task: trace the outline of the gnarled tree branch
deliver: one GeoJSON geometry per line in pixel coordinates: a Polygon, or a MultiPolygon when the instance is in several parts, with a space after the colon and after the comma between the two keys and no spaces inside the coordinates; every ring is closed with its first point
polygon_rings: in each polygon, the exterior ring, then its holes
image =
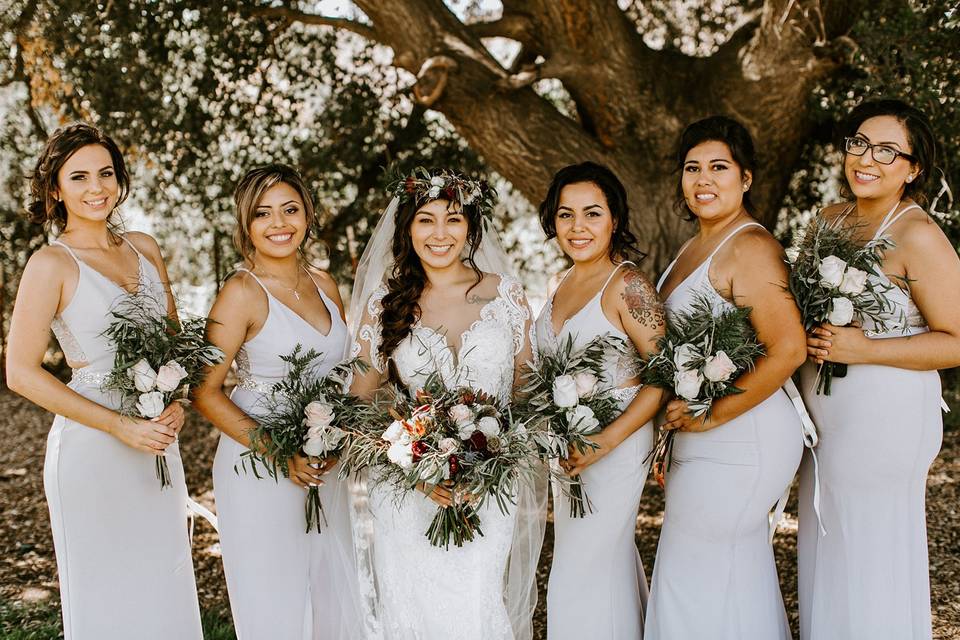
{"type": "Polygon", "coordinates": [[[298,22],[304,24],[328,26],[353,32],[371,41],[378,42],[378,35],[376,29],[369,25],[350,19],[326,16],[308,13],[285,7],[257,7],[250,10],[252,15],[268,18],[279,19],[288,23],[298,22]]]}

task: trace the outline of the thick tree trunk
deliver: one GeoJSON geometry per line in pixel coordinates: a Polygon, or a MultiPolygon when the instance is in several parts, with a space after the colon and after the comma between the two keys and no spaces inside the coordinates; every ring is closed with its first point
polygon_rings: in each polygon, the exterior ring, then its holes
{"type": "Polygon", "coordinates": [[[811,92],[819,80],[836,68],[843,38],[865,0],[767,0],[750,21],[713,56],[693,59],[675,51],[650,49],[615,0],[505,0],[500,20],[465,26],[440,0],[355,0],[372,24],[349,23],[281,10],[284,18],[347,28],[394,49],[394,64],[418,76],[417,93],[434,109],[444,114],[471,147],[533,203],[539,203],[554,172],[566,164],[587,160],[605,163],[618,174],[627,187],[635,231],[650,256],[645,269],[658,273],[694,226],[681,220],[674,206],[678,176],[673,148],[684,125],[716,112],[736,116],[752,130],[759,153],[759,170],[754,185],[760,218],[771,225],[811,125],[808,117],[811,92]],[[524,69],[505,69],[494,60],[479,38],[489,36],[505,36],[521,42],[524,60],[540,60],[541,64],[524,69]],[[539,77],[559,78],[576,104],[577,118],[565,116],[529,86],[539,77]]]}

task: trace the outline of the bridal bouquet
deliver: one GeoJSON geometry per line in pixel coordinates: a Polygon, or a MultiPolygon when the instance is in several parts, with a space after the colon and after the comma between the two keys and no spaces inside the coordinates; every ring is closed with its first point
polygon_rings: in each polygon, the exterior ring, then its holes
{"type": "MultiPolygon", "coordinates": [[[[103,390],[119,392],[121,396],[121,413],[145,419],[156,419],[173,400],[186,401],[190,387],[201,382],[206,368],[223,362],[224,353],[206,340],[207,318],[191,317],[178,321],[162,313],[162,308],[148,295],[130,294],[122,297],[110,312],[113,318],[103,335],[115,346],[114,364],[103,385],[103,390]]],[[[169,470],[164,454],[156,455],[156,473],[163,489],[171,485],[169,470]]]]}
{"type": "MultiPolygon", "coordinates": [[[[622,350],[623,344],[619,338],[603,335],[595,338],[581,348],[575,350],[571,335],[555,350],[540,350],[536,364],[530,367],[525,375],[526,384],[521,392],[525,399],[518,410],[524,421],[536,426],[530,433],[543,456],[549,459],[566,459],[572,447],[582,453],[597,446],[587,437],[598,433],[621,413],[618,400],[614,398],[609,388],[601,388],[600,383],[604,369],[604,354],[612,350],[622,350]]],[[[556,473],[558,478],[569,486],[566,492],[570,502],[570,517],[579,518],[592,511],[592,506],[579,476],[568,478],[556,473]]]]}
{"type": "MultiPolygon", "coordinates": [[[[296,454],[321,458],[337,457],[341,454],[347,440],[346,427],[367,419],[368,408],[356,398],[347,393],[348,381],[353,368],[362,369],[364,365],[356,359],[338,364],[324,376],[317,375],[316,370],[321,354],[312,349],[304,352],[298,344],[292,353],[280,358],[289,365],[285,377],[275,384],[256,415],[257,426],[249,431],[250,449],[242,454],[240,465],[246,471],[248,462],[254,475],[260,477],[256,463],[261,463],[271,478],[278,479],[279,474],[288,475],[287,461],[296,454]]],[[[312,486],[308,489],[305,507],[306,532],[315,529],[319,534],[326,521],[317,486],[312,486]]]]}
{"type": "Polygon", "coordinates": [[[449,390],[435,374],[430,376],[413,398],[396,390],[386,411],[381,411],[380,418],[352,432],[344,461],[343,474],[370,468],[372,482],[392,484],[400,499],[421,484],[445,486],[453,495],[453,505],[439,508],[426,533],[432,545],[448,549],[451,542],[458,547],[483,534],[478,512],[487,499],[495,499],[502,514],[508,513],[519,484],[535,470],[536,450],[527,435],[525,427],[492,397],[479,391],[464,386],[449,390]]]}
{"type": "MultiPolygon", "coordinates": [[[[885,330],[883,314],[893,308],[885,294],[895,285],[886,284],[870,278],[869,274],[876,273],[883,259],[883,253],[894,246],[892,240],[884,236],[861,245],[854,239],[856,227],[844,227],[840,220],[829,221],[819,215],[814,220],[792,260],[788,262],[790,268],[789,289],[799,306],[805,327],[808,331],[824,323],[845,327],[855,321],[870,319],[878,330],[885,330]]],[[[816,392],[829,395],[833,378],[846,376],[847,364],[823,362],[818,373],[816,392]]]]}
{"type": "MultiPolygon", "coordinates": [[[[752,369],[757,358],[763,356],[765,351],[749,321],[750,307],[737,307],[715,315],[708,298],[699,294],[693,300],[688,311],[670,315],[665,335],[658,340],[658,352],[652,353],[642,373],[643,382],[666,389],[686,401],[693,416],[709,416],[714,401],[720,398],[743,392],[732,383],[744,372],[752,369]]],[[[654,461],[654,472],[659,481],[669,467],[675,431],[671,430],[660,435],[650,455],[654,461]]]]}

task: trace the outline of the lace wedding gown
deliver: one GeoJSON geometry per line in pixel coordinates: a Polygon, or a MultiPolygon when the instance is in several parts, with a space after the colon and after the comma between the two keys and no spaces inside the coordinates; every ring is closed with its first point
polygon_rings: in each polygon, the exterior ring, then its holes
{"type": "MultiPolygon", "coordinates": [[[[527,486],[520,489],[519,505],[504,515],[491,499],[479,511],[483,535],[459,547],[451,546],[448,550],[432,546],[425,534],[439,507],[420,492],[410,492],[400,498],[389,488],[371,483],[368,505],[373,527],[369,541],[359,542],[361,549],[370,544],[371,576],[364,576],[374,605],[372,636],[395,640],[428,640],[455,637],[459,640],[486,640],[529,637],[532,608],[528,592],[536,586],[519,577],[518,564],[531,561],[535,564],[541,541],[529,533],[526,521],[538,519],[538,506],[527,486]]],[[[461,336],[461,346],[455,353],[446,334],[417,322],[392,355],[399,377],[410,392],[414,392],[436,371],[447,386],[467,385],[498,397],[503,403],[510,400],[518,359],[534,341],[530,313],[519,281],[502,275],[495,298],[482,307],[478,318],[461,336]]],[[[377,370],[384,374],[387,364],[379,355],[381,302],[387,288],[376,289],[367,304],[364,322],[358,332],[355,353],[363,353],[377,370]]]]}

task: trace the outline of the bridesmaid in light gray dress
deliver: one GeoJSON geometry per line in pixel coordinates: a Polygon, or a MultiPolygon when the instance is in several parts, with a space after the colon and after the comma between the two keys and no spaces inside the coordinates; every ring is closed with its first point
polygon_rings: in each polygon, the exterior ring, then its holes
{"type": "Polygon", "coordinates": [[[801,421],[786,393],[780,389],[804,358],[804,332],[795,303],[783,287],[787,277],[781,245],[752,217],[748,195],[755,167],[752,140],[742,125],[726,117],[712,117],[688,126],[681,138],[678,160],[682,168],[681,188],[687,210],[698,221],[699,231],[683,248],[657,284],[669,313],[686,310],[696,295],[707,296],[715,313],[738,306],[752,306],[750,320],[767,352],[752,370],[734,381],[744,392],[715,401],[710,418],[692,418],[683,399],[668,403],[665,429],[678,429],[673,448],[673,463],[665,479],[666,505],[652,583],[646,633],[648,639],[710,638],[720,640],[755,638],[788,640],[790,634],[770,542],[768,514],[795,475],[803,449],[801,421]]]}
{"type": "Polygon", "coordinates": [[[60,230],[59,238],[32,256],[21,279],[6,352],[9,388],[56,414],[47,442],[44,476],[59,577],[64,636],[68,640],[201,639],[202,633],[186,518],[187,494],[176,436],[184,422],[180,403],[172,403],[154,422],[120,415],[120,395],[101,388],[114,363],[115,346],[103,336],[111,321],[110,309],[125,296],[134,295],[141,306],[159,316],[176,314],[160,250],[153,238],[141,233],[116,234],[112,214],[130,186],[122,157],[114,141],[95,128],[81,122],[53,133],[37,166],[32,185],[34,218],[60,230]],[[51,327],[73,372],[66,386],[42,367],[51,327]],[[157,454],[165,455],[172,485],[162,490],[154,467],[157,454]]]}
{"type": "Polygon", "coordinates": [[[846,126],[844,174],[855,201],[829,207],[820,214],[859,226],[864,239],[888,236],[896,245],[886,253],[880,270],[867,276],[879,284],[893,285],[887,294],[892,306],[883,328],[865,320],[862,328],[826,326],[816,329],[807,342],[812,362],[801,368],[804,396],[821,434],[818,449],[822,517],[826,535],[818,535],[813,506],[813,460],[805,460],[801,476],[800,527],[798,536],[801,637],[805,640],[853,638],[925,640],[932,636],[925,513],[926,476],[942,442],[941,391],[938,369],[960,366],[960,260],[944,233],[916,203],[923,200],[924,184],[933,171],[935,141],[925,115],[901,102],[887,100],[864,103],[852,112],[846,126]],[[817,364],[825,360],[850,364],[846,377],[834,379],[830,396],[816,394],[817,364]]]}
{"type": "Polygon", "coordinates": [[[580,477],[592,507],[582,518],[571,517],[565,496],[558,485],[554,485],[554,551],[548,587],[547,621],[550,640],[593,638],[608,640],[630,640],[643,637],[643,612],[647,597],[647,582],[635,542],[636,518],[649,465],[644,461],[653,444],[653,418],[665,396],[660,388],[640,386],[636,370],[639,354],[650,354],[664,330],[663,308],[652,285],[625,255],[637,252],[630,228],[625,188],[612,172],[601,165],[588,162],[566,167],[556,174],[540,209],[541,224],[548,237],[554,237],[575,266],[564,273],[537,320],[538,347],[553,350],[570,336],[576,349],[603,334],[623,341],[624,351],[607,353],[601,386],[612,389],[624,413],[590,439],[599,447],[586,453],[573,450],[563,464],[569,475],[580,477]]]}
{"type": "Polygon", "coordinates": [[[221,432],[212,470],[224,569],[237,640],[276,638],[295,640],[350,640],[361,636],[346,485],[337,479],[335,459],[310,458],[299,452],[288,461],[289,477],[270,478],[262,466],[256,474],[242,457],[250,448],[248,431],[263,413],[273,386],[285,378],[289,365],[282,359],[299,347],[319,353],[310,375],[323,376],[346,358],[349,340],[336,284],[329,275],[306,265],[298,254],[315,214],[309,192],[297,172],[286,165],[270,165],[249,170],[236,188],[238,247],[247,263],[223,285],[211,311],[210,339],[226,353],[226,361],[213,369],[196,394],[196,406],[221,432]],[[320,532],[305,529],[306,486],[318,485],[325,518],[320,522],[320,532]],[[222,382],[232,362],[236,364],[238,383],[228,398],[222,391],[222,382]]]}

